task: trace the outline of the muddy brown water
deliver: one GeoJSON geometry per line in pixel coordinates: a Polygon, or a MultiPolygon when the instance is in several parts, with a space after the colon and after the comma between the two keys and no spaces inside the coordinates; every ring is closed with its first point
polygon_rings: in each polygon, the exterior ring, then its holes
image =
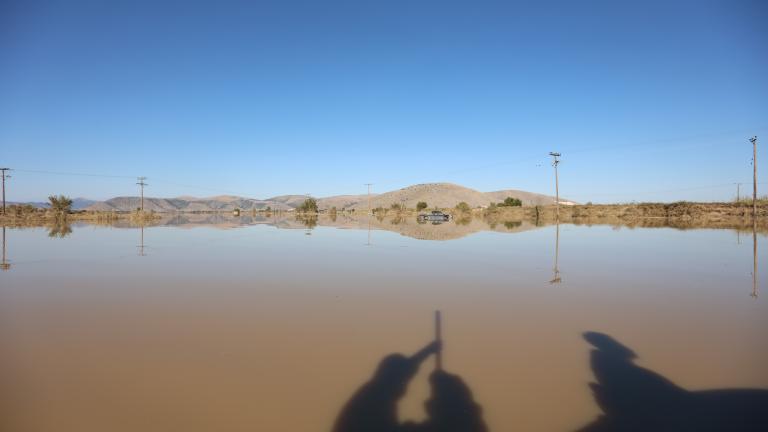
{"type": "MultiPolygon", "coordinates": [[[[268,219],[168,220],[148,228],[74,225],[67,229],[46,227],[5,229],[4,271],[0,272],[0,429],[10,431],[330,431],[353,394],[370,379],[384,357],[392,353],[413,354],[433,340],[433,311],[442,311],[443,369],[461,378],[489,431],[539,431],[612,430],[599,427],[656,416],[679,426],[699,414],[721,410],[752,423],[738,423],[731,429],[761,429],[768,385],[768,308],[763,257],[768,256],[766,236],[757,233],[757,279],[752,234],[722,229],[625,228],[605,226],[506,224],[491,226],[476,220],[436,225],[387,220],[307,223],[294,218],[268,219]]],[[[397,403],[397,421],[426,422],[434,357],[428,356],[411,380],[397,403]]]]}

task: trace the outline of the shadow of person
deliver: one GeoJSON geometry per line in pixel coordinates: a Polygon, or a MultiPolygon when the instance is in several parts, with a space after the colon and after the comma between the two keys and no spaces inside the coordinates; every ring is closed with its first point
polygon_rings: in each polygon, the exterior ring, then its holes
{"type": "Polygon", "coordinates": [[[606,334],[588,331],[583,337],[596,348],[591,353],[591,366],[597,382],[590,384],[595,401],[603,412],[595,421],[579,430],[585,432],[623,431],[768,431],[768,390],[748,389],[731,389],[700,391],[688,391],[659,374],[633,364],[637,354],[606,334]]]}
{"type": "Polygon", "coordinates": [[[410,357],[399,354],[391,354],[382,359],[372,378],[357,391],[342,409],[333,428],[334,432],[487,432],[481,414],[481,407],[474,402],[469,387],[456,375],[437,370],[430,375],[431,393],[430,399],[425,403],[428,419],[422,423],[407,422],[399,423],[397,412],[397,403],[405,395],[408,384],[416,374],[421,363],[432,354],[437,353],[441,348],[440,342],[432,342],[410,357]]]}

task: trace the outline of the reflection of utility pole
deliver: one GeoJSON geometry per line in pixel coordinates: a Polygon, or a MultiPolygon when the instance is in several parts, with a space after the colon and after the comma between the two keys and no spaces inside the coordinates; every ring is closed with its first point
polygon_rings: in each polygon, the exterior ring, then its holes
{"type": "Polygon", "coordinates": [[[558,266],[559,258],[559,219],[556,225],[556,248],[555,255],[553,279],[548,282],[551,284],[558,284],[562,282],[562,280],[558,266]]]}
{"type": "Polygon", "coordinates": [[[143,193],[144,186],[145,186],[149,185],[144,182],[147,178],[148,177],[138,177],[138,181],[136,184],[140,186],[141,194],[141,204],[140,209],[143,214],[144,208],[144,191],[143,193]]]}
{"type": "Polygon", "coordinates": [[[370,192],[372,184],[370,183],[368,183],[364,185],[368,186],[367,187],[367,193],[368,209],[368,213],[371,214],[371,203],[370,192]]]}
{"type": "Polygon", "coordinates": [[[143,222],[140,226],[140,240],[139,251],[138,255],[141,256],[145,256],[144,247],[144,225],[143,222]]]}
{"type": "Polygon", "coordinates": [[[753,288],[751,296],[757,299],[758,295],[758,278],[757,273],[758,269],[757,264],[758,263],[757,258],[757,220],[753,219],[753,266],[753,288]]]}
{"type": "Polygon", "coordinates": [[[369,214],[368,216],[368,224],[367,241],[366,246],[370,246],[371,244],[371,219],[370,221],[371,216],[369,214]]]}
{"type": "Polygon", "coordinates": [[[5,182],[6,178],[10,178],[10,175],[6,175],[6,171],[10,170],[10,168],[0,168],[0,171],[2,171],[2,214],[5,215],[6,213],[6,205],[5,186],[5,182]]]}
{"type": "Polygon", "coordinates": [[[552,164],[554,168],[555,172],[556,190],[556,215],[559,221],[559,203],[560,205],[559,198],[559,189],[558,172],[557,167],[560,162],[558,159],[562,154],[555,152],[551,152],[548,154],[554,158],[552,164]]]}
{"type": "Polygon", "coordinates": [[[4,225],[2,228],[2,261],[0,264],[0,268],[4,271],[10,270],[11,264],[7,262],[6,253],[6,228],[4,225]]]}

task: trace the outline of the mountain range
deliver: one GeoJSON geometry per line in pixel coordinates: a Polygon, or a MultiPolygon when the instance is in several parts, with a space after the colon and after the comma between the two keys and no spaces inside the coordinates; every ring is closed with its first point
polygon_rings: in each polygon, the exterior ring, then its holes
{"type": "MultiPolygon", "coordinates": [[[[483,192],[451,183],[430,183],[414,185],[384,193],[370,195],[370,208],[383,207],[388,208],[394,204],[400,204],[413,209],[418,202],[426,202],[429,207],[450,208],[462,201],[473,207],[487,206],[494,202],[498,203],[508,197],[519,198],[525,206],[553,204],[556,199],[552,196],[517,190],[506,190],[483,192]]],[[[258,199],[227,195],[203,198],[184,196],[173,198],[144,198],[144,206],[146,210],[160,212],[190,212],[231,211],[238,208],[244,211],[265,209],[269,207],[276,210],[289,210],[294,209],[303,203],[308,195],[285,195],[264,199],[258,199]]],[[[316,198],[320,209],[367,209],[369,205],[369,197],[365,194],[358,195],[344,195],[316,198]]],[[[131,211],[140,207],[141,198],[133,196],[128,197],[117,197],[104,201],[97,201],[83,207],[88,210],[105,211],[131,211]]],[[[561,198],[561,203],[572,203],[561,198]]]]}

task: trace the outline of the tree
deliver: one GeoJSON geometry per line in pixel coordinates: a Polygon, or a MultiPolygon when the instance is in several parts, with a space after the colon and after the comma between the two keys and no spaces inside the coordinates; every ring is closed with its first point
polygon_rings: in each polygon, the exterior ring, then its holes
{"type": "Polygon", "coordinates": [[[455,206],[456,210],[463,212],[467,212],[471,211],[471,208],[467,203],[462,201],[455,206]]]}
{"type": "Polygon", "coordinates": [[[519,199],[511,197],[507,197],[504,201],[500,206],[513,207],[518,206],[522,206],[522,201],[519,199]]]}
{"type": "Polygon", "coordinates": [[[69,198],[63,195],[56,196],[52,195],[48,197],[51,209],[58,213],[68,213],[70,212],[73,201],[69,198]]]}
{"type": "Polygon", "coordinates": [[[427,203],[423,201],[419,201],[416,206],[417,211],[421,211],[427,208],[428,206],[428,204],[427,203]]]}
{"type": "Polygon", "coordinates": [[[313,198],[310,197],[305,200],[297,209],[298,211],[308,213],[316,213],[318,212],[318,208],[317,201],[313,198]]]}

